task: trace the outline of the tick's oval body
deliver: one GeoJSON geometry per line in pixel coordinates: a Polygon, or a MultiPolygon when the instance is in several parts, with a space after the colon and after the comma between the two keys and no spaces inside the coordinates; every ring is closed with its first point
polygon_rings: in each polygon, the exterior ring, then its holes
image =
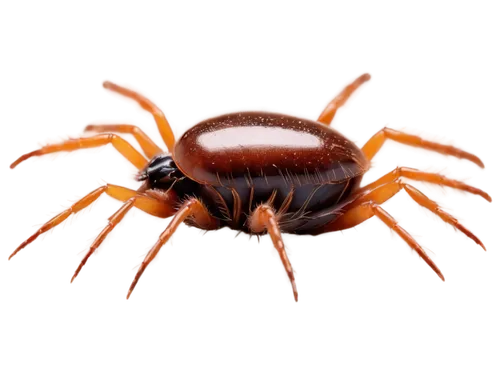
{"type": "MultiPolygon", "coordinates": [[[[230,214],[230,226],[245,230],[244,219],[257,206],[271,199],[275,210],[286,207],[286,212],[292,219],[281,228],[286,231],[308,230],[332,219],[331,215],[320,220],[300,220],[309,212],[319,213],[341,204],[359,184],[360,179],[368,167],[368,162],[361,151],[355,144],[333,129],[317,122],[279,114],[259,112],[245,112],[225,115],[203,121],[186,132],[175,145],[174,159],[178,167],[186,177],[217,192],[224,201],[230,214]]],[[[217,204],[208,204],[213,211],[217,204]]]]}

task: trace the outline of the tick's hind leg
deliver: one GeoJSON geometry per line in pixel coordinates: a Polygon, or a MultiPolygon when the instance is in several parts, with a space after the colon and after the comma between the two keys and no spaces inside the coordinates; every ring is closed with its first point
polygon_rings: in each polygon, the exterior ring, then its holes
{"type": "Polygon", "coordinates": [[[103,183],[98,185],[87,193],[63,207],[41,224],[12,250],[7,256],[7,260],[11,260],[24,251],[35,241],[42,240],[54,232],[57,228],[67,226],[73,224],[82,216],[93,210],[102,199],[108,199],[115,202],[125,202],[135,197],[134,208],[145,215],[157,218],[164,219],[168,217],[173,213],[173,209],[167,200],[155,198],[143,193],[139,193],[130,188],[125,186],[107,183],[103,183]]]}
{"type": "Polygon", "coordinates": [[[253,233],[260,233],[267,232],[270,236],[275,248],[278,252],[284,267],[290,280],[292,287],[295,300],[298,301],[298,294],[291,264],[288,258],[284,245],[279,227],[277,218],[273,208],[267,204],[262,204],[253,211],[248,220],[249,229],[253,233]]]}
{"type": "Polygon", "coordinates": [[[434,194],[441,197],[447,197],[450,193],[467,197],[472,196],[481,198],[490,203],[494,200],[487,192],[472,184],[467,179],[453,176],[448,169],[436,167],[411,167],[398,164],[394,169],[376,179],[365,184],[357,193],[359,197],[344,207],[345,213],[336,220],[322,228],[321,233],[342,232],[360,226],[374,217],[391,231],[391,235],[401,239],[412,255],[418,256],[423,263],[443,282],[442,272],[434,260],[435,254],[427,247],[422,244],[417,236],[403,227],[398,219],[394,218],[384,210],[381,207],[394,198],[401,192],[405,192],[407,196],[423,214],[440,223],[465,239],[473,241],[483,252],[487,251],[486,245],[472,229],[468,227],[463,218],[457,216],[451,207],[446,206],[442,201],[429,195],[434,194]]]}
{"type": "Polygon", "coordinates": [[[201,229],[209,230],[218,229],[219,225],[218,219],[214,218],[203,204],[197,198],[191,198],[184,202],[175,214],[165,230],[160,236],[156,243],[146,256],[139,269],[130,287],[127,295],[127,299],[129,298],[141,276],[147,267],[156,256],[162,247],[172,235],[181,223],[187,220],[190,220],[192,224],[201,229]]]}
{"type": "Polygon", "coordinates": [[[369,74],[364,74],[359,77],[352,83],[344,88],[344,90],[335,97],[327,106],[323,111],[319,117],[317,121],[322,123],[328,126],[330,125],[335,115],[337,110],[346,102],[356,89],[371,78],[369,74]]]}
{"type": "Polygon", "coordinates": [[[151,101],[140,94],[136,92],[122,87],[113,83],[107,81],[103,83],[103,87],[110,90],[130,98],[134,100],[144,109],[153,115],[159,131],[169,151],[172,153],[175,142],[175,138],[170,126],[163,112],[151,101]]]}
{"type": "Polygon", "coordinates": [[[388,128],[384,128],[370,138],[367,143],[363,146],[362,150],[369,161],[371,160],[380,149],[387,139],[391,139],[397,142],[405,144],[410,146],[427,149],[433,151],[446,155],[450,155],[459,158],[468,160],[483,168],[484,168],[484,164],[477,156],[452,146],[433,142],[425,140],[420,137],[388,128]]]}
{"type": "Polygon", "coordinates": [[[417,256],[428,269],[437,277],[438,281],[445,282],[446,278],[445,274],[440,264],[436,263],[434,259],[436,258],[437,254],[429,248],[423,244],[419,236],[405,228],[401,223],[402,220],[391,212],[384,208],[375,204],[372,204],[365,208],[372,213],[373,217],[388,230],[392,240],[400,240],[405,244],[407,249],[413,256],[417,256]]]}

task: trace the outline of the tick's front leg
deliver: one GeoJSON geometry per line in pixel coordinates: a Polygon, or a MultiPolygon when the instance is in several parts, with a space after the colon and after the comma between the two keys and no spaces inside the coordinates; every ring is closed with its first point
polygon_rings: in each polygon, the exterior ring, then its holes
{"type": "Polygon", "coordinates": [[[113,212],[108,217],[103,225],[98,230],[95,236],[89,238],[83,250],[78,253],[77,254],[80,259],[68,280],[69,285],[73,285],[80,276],[87,265],[93,259],[101,253],[106,245],[113,237],[116,231],[122,227],[127,219],[134,213],[134,205],[137,198],[132,196],[127,202],[123,203],[113,212]]]}
{"type": "Polygon", "coordinates": [[[190,218],[196,223],[197,227],[209,230],[216,228],[218,224],[217,220],[211,216],[207,209],[198,199],[193,198],[186,201],[170,220],[170,221],[157,236],[154,242],[145,249],[143,254],[139,256],[139,262],[132,270],[133,275],[129,282],[129,286],[125,292],[125,299],[128,303],[139,286],[147,270],[159,262],[161,253],[168,244],[172,245],[176,234],[187,219],[190,218]]]}
{"type": "MultiPolygon", "coordinates": [[[[104,193],[118,200],[125,202],[135,197],[141,193],[131,189],[115,185],[107,184],[96,189],[75,203],[69,208],[54,217],[46,223],[34,234],[25,241],[10,255],[9,260],[22,249],[35,240],[40,235],[59,225],[67,219],[70,215],[75,214],[87,207],[99,198],[104,193]]],[[[135,202],[137,207],[149,213],[153,212],[157,214],[165,210],[165,205],[160,208],[155,206],[151,206],[153,199],[151,198],[147,201],[148,198],[138,198],[135,202]]]]}

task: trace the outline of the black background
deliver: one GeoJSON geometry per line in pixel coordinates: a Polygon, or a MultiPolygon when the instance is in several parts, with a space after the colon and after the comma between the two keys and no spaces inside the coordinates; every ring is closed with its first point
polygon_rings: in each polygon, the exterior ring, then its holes
{"type": "MultiPolygon", "coordinates": [[[[83,64],[46,76],[33,74],[19,94],[29,98],[22,113],[13,113],[10,118],[15,124],[5,154],[24,150],[24,144],[30,144],[33,134],[54,136],[56,127],[78,127],[80,120],[94,120],[96,111],[111,111],[95,93],[95,71],[120,71],[120,79],[143,80],[178,119],[191,121],[192,112],[214,112],[218,103],[297,103],[297,111],[309,111],[347,71],[359,71],[359,63],[332,62],[328,59],[313,63],[298,59],[279,63],[270,56],[256,60],[234,60],[222,53],[206,62],[201,54],[179,61],[175,59],[131,61],[124,56],[125,63],[94,66],[83,64]]],[[[460,238],[448,241],[448,233],[440,232],[438,224],[424,226],[423,217],[415,215],[412,207],[402,210],[433,245],[440,248],[442,263],[449,263],[451,274],[447,289],[432,289],[433,276],[411,257],[402,257],[399,245],[384,239],[384,234],[371,225],[368,233],[357,232],[347,233],[342,241],[297,240],[297,262],[304,265],[304,305],[325,305],[337,309],[350,300],[366,300],[369,305],[386,298],[397,300],[419,298],[425,303],[469,296],[490,296],[498,257],[480,257],[478,248],[460,238]]],[[[480,181],[489,184],[490,193],[498,190],[492,178],[498,174],[498,165],[493,162],[497,144],[489,132],[489,125],[478,117],[489,99],[482,97],[474,86],[479,78],[474,72],[464,73],[463,67],[443,63],[423,64],[401,59],[394,61],[386,57],[385,61],[376,61],[377,85],[351,112],[345,114],[345,126],[355,128],[355,135],[366,135],[376,120],[389,119],[416,120],[419,127],[448,128],[450,136],[464,136],[465,144],[480,144],[480,149],[489,152],[489,177],[480,181]]],[[[137,304],[173,306],[180,303],[225,305],[238,304],[286,305],[289,299],[287,289],[280,288],[280,268],[260,249],[250,249],[247,241],[231,241],[231,233],[219,233],[215,241],[177,241],[177,247],[161,258],[161,270],[145,283],[145,296],[137,299],[137,304]]],[[[72,269],[71,247],[79,247],[79,225],[70,233],[59,233],[57,241],[49,241],[49,248],[31,250],[23,265],[0,265],[0,280],[4,301],[17,303],[80,304],[111,306],[119,304],[121,283],[128,278],[128,264],[135,263],[135,247],[144,247],[144,240],[151,238],[151,232],[160,230],[160,225],[144,226],[140,218],[89,268],[88,277],[78,289],[64,289],[64,273],[72,269]]],[[[54,207],[56,200],[62,199],[65,191],[84,191],[98,176],[123,174],[118,161],[112,161],[110,153],[104,161],[58,161],[56,169],[18,169],[16,177],[8,177],[7,168],[2,174],[7,200],[1,247],[6,249],[7,241],[23,230],[23,225],[40,213],[40,207],[54,207]]],[[[458,203],[480,228],[482,234],[488,233],[489,247],[496,248],[496,209],[481,209],[479,200],[458,203]]],[[[99,225],[104,222],[103,210],[98,210],[97,216],[88,220],[90,224],[99,225]]],[[[127,105],[116,105],[116,111],[127,111],[127,105]]],[[[466,167],[462,174],[471,173],[471,169],[466,167]]]]}

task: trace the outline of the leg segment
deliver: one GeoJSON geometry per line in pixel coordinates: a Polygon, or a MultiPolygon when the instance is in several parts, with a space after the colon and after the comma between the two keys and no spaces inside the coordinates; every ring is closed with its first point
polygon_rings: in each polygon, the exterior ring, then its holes
{"type": "Polygon", "coordinates": [[[254,233],[262,233],[266,230],[268,232],[285,268],[291,283],[295,300],[298,301],[298,294],[291,264],[288,258],[281,235],[276,215],[272,207],[267,204],[262,204],[254,210],[249,218],[249,228],[254,233]]]}
{"type": "Polygon", "coordinates": [[[142,169],[147,164],[147,160],[125,140],[118,136],[113,134],[101,134],[92,137],[86,138],[70,139],[59,144],[54,144],[45,146],[38,150],[33,151],[18,158],[15,162],[11,164],[10,168],[14,168],[22,162],[34,156],[38,156],[63,151],[69,152],[81,149],[98,147],[109,144],[112,144],[118,152],[119,152],[138,169],[142,169]]]}
{"type": "Polygon", "coordinates": [[[376,203],[372,201],[368,201],[352,207],[343,215],[340,218],[323,228],[322,232],[326,232],[345,229],[355,226],[372,217],[376,216],[392,230],[396,232],[409,246],[418,253],[423,260],[433,269],[440,278],[444,281],[444,277],[439,269],[413,237],[397,224],[396,220],[392,217],[376,203]]]}
{"type": "Polygon", "coordinates": [[[139,128],[137,126],[124,124],[112,124],[108,125],[89,125],[83,130],[86,131],[101,133],[119,133],[132,134],[135,138],[148,158],[152,158],[156,155],[162,153],[162,150],[139,128]]]}
{"type": "Polygon", "coordinates": [[[440,200],[428,195],[433,194],[442,197],[447,197],[450,193],[466,197],[479,197],[483,199],[490,205],[494,199],[485,191],[470,183],[467,179],[453,176],[449,169],[436,167],[412,167],[399,164],[395,168],[373,181],[366,183],[359,193],[359,197],[345,207],[345,213],[337,220],[328,225],[327,231],[345,231],[365,223],[371,218],[370,213],[357,210],[358,207],[368,203],[374,203],[382,206],[394,198],[403,191],[421,212],[430,218],[444,225],[463,237],[472,241],[486,253],[486,246],[476,234],[465,223],[464,219],[454,214],[452,208],[447,206],[440,200]]]}
{"type": "Polygon", "coordinates": [[[391,229],[395,231],[409,246],[417,252],[420,256],[435,272],[444,282],[444,277],[439,269],[432,260],[414,238],[398,225],[397,221],[384,210],[379,206],[375,203],[367,203],[359,207],[360,209],[365,211],[369,214],[375,215],[385,224],[391,229]]]}
{"type": "Polygon", "coordinates": [[[371,160],[380,149],[387,139],[391,139],[397,142],[411,146],[431,150],[442,154],[449,155],[459,158],[468,160],[476,164],[482,168],[484,168],[484,164],[477,156],[449,145],[445,145],[425,140],[417,136],[405,133],[388,128],[384,128],[369,139],[362,149],[368,160],[371,160]]]}
{"type": "Polygon", "coordinates": [[[322,123],[328,126],[330,125],[338,109],[345,104],[345,103],[357,88],[365,82],[369,80],[372,77],[368,74],[364,74],[359,77],[351,84],[344,88],[344,90],[333,99],[322,112],[317,121],[322,123]]]}
{"type": "MultiPolygon", "coordinates": [[[[57,215],[46,223],[34,234],[24,242],[10,255],[9,260],[22,249],[35,240],[40,235],[55,227],[67,219],[71,214],[75,214],[88,206],[104,193],[118,200],[127,201],[138,194],[136,191],[123,187],[107,184],[109,185],[102,186],[93,191],[75,203],[68,209],[57,215]]],[[[145,212],[158,215],[161,214],[167,214],[168,210],[173,211],[172,208],[164,206],[162,207],[156,207],[149,201],[145,201],[141,198],[137,200],[142,204],[134,204],[139,208],[145,212]]]]}
{"type": "Polygon", "coordinates": [[[95,236],[90,238],[87,242],[84,249],[77,254],[80,259],[68,280],[70,285],[73,285],[80,276],[87,265],[93,259],[100,254],[108,242],[111,241],[117,230],[122,227],[134,211],[134,205],[137,198],[133,197],[124,203],[123,203],[112,213],[108,217],[103,225],[99,227],[95,236]]]}
{"type": "Polygon", "coordinates": [[[412,255],[418,256],[427,267],[439,278],[443,281],[442,273],[434,260],[435,254],[427,247],[423,245],[415,234],[407,230],[400,224],[401,220],[392,217],[381,207],[400,193],[404,191],[408,197],[423,214],[440,223],[465,239],[471,240],[485,252],[487,252],[486,246],[473,230],[467,226],[464,219],[455,215],[453,209],[445,205],[441,200],[431,197],[428,193],[433,193],[443,197],[451,193],[467,197],[472,196],[481,197],[490,204],[493,200],[487,192],[472,184],[466,179],[453,176],[448,169],[435,167],[411,167],[398,164],[395,168],[377,179],[368,183],[361,189],[359,197],[345,207],[345,213],[338,219],[321,230],[325,233],[341,232],[354,228],[365,223],[374,217],[390,231],[392,236],[401,239],[412,255]]]}
{"type": "Polygon", "coordinates": [[[127,295],[127,299],[129,298],[139,279],[147,267],[156,256],[161,248],[169,239],[181,223],[189,219],[198,227],[206,230],[217,229],[219,226],[218,220],[210,215],[210,214],[206,207],[196,198],[191,198],[183,203],[172,219],[165,230],[160,236],[156,243],[146,256],[139,269],[130,287],[127,295]]]}
{"type": "Polygon", "coordinates": [[[148,99],[138,93],[128,89],[122,87],[108,81],[103,83],[103,87],[110,90],[125,96],[134,100],[144,109],[153,115],[159,131],[165,144],[170,152],[172,153],[175,142],[175,138],[172,131],[170,126],[163,112],[152,102],[148,99]]]}

